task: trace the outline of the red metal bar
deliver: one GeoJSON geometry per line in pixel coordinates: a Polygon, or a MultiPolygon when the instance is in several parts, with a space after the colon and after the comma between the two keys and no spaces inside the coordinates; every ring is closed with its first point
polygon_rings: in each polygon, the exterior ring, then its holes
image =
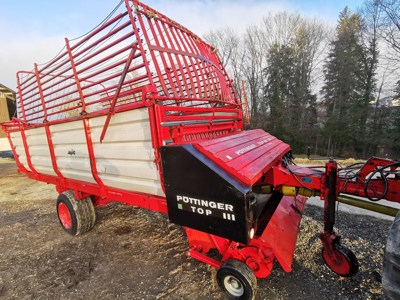
{"type": "MultiPolygon", "coordinates": [[[[56,93],[68,87],[70,87],[74,85],[74,83],[72,83],[70,84],[65,86],[59,89],[51,91],[53,92],[51,93],[56,93]]],[[[64,81],[70,79],[71,79],[75,76],[73,74],[69,76],[64,76],[62,75],[58,77],[62,77],[64,81]]],[[[47,76],[53,77],[54,78],[58,76],[51,74],[42,72],[41,74],[47,76]]],[[[57,98],[49,100],[46,103],[56,100],[57,98]]],[[[89,80],[85,80],[85,81],[90,83],[94,83],[94,82],[89,80]]],[[[100,83],[105,91],[106,93],[106,87],[100,83]]],[[[43,90],[43,91],[50,88],[54,86],[51,86],[44,89],[43,90]]],[[[45,97],[52,94],[44,94],[45,97]]],[[[88,87],[83,87],[83,89],[87,88],[88,87]]],[[[65,95],[69,95],[70,93],[69,94],[65,94],[65,95]]],[[[83,81],[82,78],[81,81],[83,81]]],[[[96,84],[98,84],[97,82],[96,84]]]]}
{"type": "Polygon", "coordinates": [[[21,89],[21,85],[20,81],[19,74],[25,73],[27,72],[19,71],[21,72],[17,72],[16,78],[17,76],[17,82],[19,98],[21,106],[21,110],[23,119],[26,124],[26,117],[23,102],[23,94],[21,89]]]}
{"type": "Polygon", "coordinates": [[[31,121],[38,119],[39,119],[43,118],[44,114],[43,115],[43,111],[32,111],[31,113],[27,114],[26,113],[26,117],[33,115],[39,114],[39,116],[33,119],[29,119],[28,122],[31,121]]]}
{"type": "Polygon", "coordinates": [[[46,123],[47,121],[47,111],[45,103],[45,100],[43,94],[42,86],[40,82],[40,75],[39,73],[37,64],[35,62],[34,67],[35,65],[35,71],[38,88],[40,96],[40,98],[43,110],[44,118],[43,122],[46,123]]]}
{"type": "MultiPolygon", "coordinates": [[[[129,45],[95,62],[90,65],[86,66],[86,67],[81,69],[80,73],[86,72],[86,71],[91,69],[114,57],[127,51],[131,49],[132,49],[132,45],[129,45]]],[[[108,69],[102,69],[103,71],[108,70],[115,67],[124,62],[124,59],[118,63],[118,62],[113,65],[108,66],[108,69]]],[[[135,59],[142,56],[140,55],[142,54],[137,54],[133,59],[135,59]]],[[[85,61],[81,60],[83,61],[79,61],[79,64],[83,63],[85,61]]],[[[86,77],[95,77],[92,75],[90,75],[86,77]]]]}
{"type": "MultiPolygon", "coordinates": [[[[100,84],[120,76],[122,74],[118,72],[119,73],[116,73],[93,83],[85,86],[85,88],[88,88],[98,84],[100,84]]],[[[125,82],[126,85],[129,82],[135,81],[139,81],[143,79],[148,79],[148,75],[146,74],[135,77],[135,78],[125,82]]],[[[129,69],[129,72],[141,69],[144,65],[145,66],[144,64],[140,64],[140,65],[133,66],[133,67],[129,69]]],[[[111,90],[117,87],[119,85],[117,84],[110,86],[106,89],[111,90]]]]}
{"type": "MultiPolygon", "coordinates": [[[[171,32],[174,39],[179,50],[179,51],[183,51],[183,50],[182,46],[183,42],[181,39],[181,38],[177,32],[175,35],[174,31],[178,31],[176,27],[171,27],[171,32]]],[[[182,60],[183,60],[185,65],[185,69],[188,70],[187,72],[189,72],[189,66],[186,56],[182,56],[182,60]]],[[[186,74],[183,68],[181,66],[183,72],[181,76],[182,76],[185,83],[186,84],[187,83],[187,79],[185,77],[186,74]]],[[[190,82],[190,86],[193,87],[194,86],[192,77],[193,76],[189,75],[188,76],[190,82]]],[[[187,96],[190,96],[192,91],[190,90],[192,89],[188,86],[186,87],[187,91],[187,96]]]]}
{"type": "Polygon", "coordinates": [[[400,168],[400,163],[392,160],[374,157],[372,157],[357,171],[355,168],[356,174],[353,179],[346,176],[340,178],[339,189],[341,193],[346,193],[363,197],[372,196],[366,194],[366,191],[373,191],[376,199],[383,198],[389,201],[400,202],[400,186],[398,177],[390,177],[379,174],[379,177],[373,176],[373,173],[382,168],[388,169],[392,172],[400,168]]]}
{"type": "MultiPolygon", "coordinates": [[[[149,37],[145,29],[146,28],[142,18],[140,14],[138,12],[137,17],[140,25],[142,29],[142,33],[145,39],[148,46],[152,45],[151,44],[149,37]]],[[[150,56],[151,54],[152,61],[156,70],[159,75],[162,73],[159,66],[157,62],[157,59],[154,53],[154,51],[150,51],[150,56]]],[[[167,96],[168,94],[168,90],[166,86],[165,82],[162,76],[159,76],[158,80],[159,79],[162,89],[167,96]]],[[[129,0],[125,0],[126,4],[131,16],[131,9],[129,4],[129,0]]],[[[132,24],[134,27],[136,33],[137,31],[136,23],[133,21],[132,24]]],[[[149,77],[152,78],[150,70],[148,70],[149,77]]],[[[142,49],[142,44],[138,46],[142,49]]],[[[134,20],[133,19],[133,15],[132,14],[131,20],[134,20]]],[[[142,52],[142,56],[145,57],[145,54],[144,56],[142,52]]]]}
{"type": "Polygon", "coordinates": [[[34,167],[32,163],[30,154],[25,133],[25,129],[23,128],[21,128],[21,135],[24,147],[26,158],[27,159],[27,163],[31,171],[35,176],[34,177],[36,180],[39,176],[39,174],[34,167]]]}
{"type": "MultiPolygon", "coordinates": [[[[66,56],[64,61],[60,62],[60,65],[55,66],[53,69],[47,71],[48,73],[52,73],[56,70],[57,70],[66,65],[71,61],[68,58],[68,56],[66,56]]],[[[68,71],[72,69],[68,67],[64,68],[66,69],[60,71],[60,72],[56,74],[56,76],[60,76],[67,72],[68,71]]],[[[42,84],[46,84],[51,80],[46,80],[42,82],[44,83],[42,84]]],[[[46,68],[42,68],[41,71],[46,70],[46,68]]],[[[68,54],[68,53],[69,52],[65,53],[68,54]]],[[[34,90],[34,87],[33,88],[34,90]]]]}
{"type": "MultiPolygon", "coordinates": [[[[192,41],[200,53],[203,58],[202,62],[204,75],[206,78],[206,85],[204,93],[208,96],[208,95],[212,93],[213,89],[213,80],[211,80],[211,74],[213,74],[213,70],[210,70],[210,65],[214,63],[209,59],[208,59],[206,50],[204,52],[205,47],[204,47],[199,43],[194,42],[196,41],[192,41]]],[[[215,68],[219,70],[219,69],[216,65],[215,68]]]]}
{"type": "Polygon", "coordinates": [[[100,189],[101,193],[104,188],[104,186],[103,182],[98,175],[98,174],[93,146],[93,144],[90,129],[90,124],[88,118],[83,118],[83,122],[85,135],[86,139],[88,152],[89,156],[92,175],[97,184],[100,186],[100,189]]]}
{"type": "MultiPolygon", "coordinates": [[[[140,108],[146,106],[143,102],[140,102],[136,103],[132,103],[128,104],[118,107],[115,108],[115,113],[120,112],[122,112],[134,109],[140,108]]],[[[64,118],[50,121],[46,124],[51,125],[64,123],[70,121],[74,121],[79,118],[81,118],[82,117],[69,118],[71,117],[66,117],[64,118]]],[[[90,113],[89,112],[86,116],[87,118],[91,118],[105,115],[108,113],[108,109],[102,109],[104,110],[100,110],[90,113]]],[[[44,125],[42,124],[31,124],[28,128],[34,128],[41,127],[44,125]]],[[[121,92],[121,97],[125,94],[121,92]]],[[[12,131],[7,129],[7,132],[12,131]]],[[[144,90],[145,87],[140,88],[144,90]]],[[[129,90],[128,92],[127,94],[129,94],[129,90]]]]}
{"type": "MultiPolygon", "coordinates": [[[[135,88],[130,89],[132,90],[123,91],[125,92],[120,92],[120,97],[128,96],[130,95],[134,95],[140,92],[142,92],[143,88],[143,86],[135,88]]],[[[107,96],[98,100],[90,101],[92,102],[87,102],[87,106],[92,105],[98,103],[105,102],[109,102],[109,100],[113,99],[113,96],[107,96]]],[[[104,91],[100,91],[98,92],[94,92],[90,94],[87,94],[87,96],[91,96],[102,92],[104,91]]],[[[108,90],[107,91],[108,93],[108,90]]]]}
{"type": "MultiPolygon", "coordinates": [[[[159,172],[161,185],[163,192],[166,193],[164,183],[164,179],[161,158],[160,151],[160,147],[163,146],[163,141],[161,133],[161,129],[159,119],[159,109],[158,111],[159,106],[155,104],[151,104],[148,108],[150,126],[152,141],[152,145],[154,150],[155,162],[157,166],[159,172]]],[[[147,97],[144,94],[143,97],[147,97]]]]}
{"type": "Polygon", "coordinates": [[[69,189],[90,195],[98,196],[99,197],[136,206],[157,212],[167,214],[168,212],[166,201],[164,197],[141,193],[123,190],[117,188],[105,187],[102,191],[97,184],[90,183],[66,178],[63,186],[59,186],[59,178],[55,176],[43,174],[39,174],[36,176],[27,170],[27,173],[24,172],[29,178],[56,185],[58,193],[69,189]]]}
{"type": "MultiPolygon", "coordinates": [[[[151,115],[150,115],[152,119],[151,118],[152,123],[150,124],[154,125],[154,129],[152,129],[152,130],[157,139],[155,144],[153,147],[159,151],[159,147],[164,146],[164,141],[163,130],[161,126],[162,119],[163,117],[161,111],[161,106],[159,105],[153,105],[153,111],[151,115]]],[[[154,138],[153,135],[152,138],[154,138]]]]}
{"type": "MultiPolygon", "coordinates": [[[[82,80],[87,80],[88,78],[92,78],[96,76],[111,70],[112,69],[114,69],[119,66],[122,65],[127,62],[127,59],[123,59],[121,60],[116,62],[104,68],[98,70],[93,73],[89,74],[84,77],[82,77],[82,80]]],[[[113,78],[118,77],[123,73],[121,72],[117,72],[111,77],[107,77],[107,79],[102,79],[102,82],[106,81],[109,78],[113,78]]]]}
{"type": "Polygon", "coordinates": [[[132,23],[132,27],[137,37],[138,44],[138,48],[141,54],[142,54],[142,58],[146,68],[146,74],[148,74],[149,82],[150,80],[150,85],[154,85],[153,79],[151,73],[149,66],[149,63],[146,57],[146,53],[144,49],[142,40],[139,37],[139,30],[136,24],[132,9],[129,3],[131,1],[129,0],[125,0],[125,5],[127,9],[131,23],[132,23]]]}
{"type": "MultiPolygon", "coordinates": [[[[118,21],[126,15],[126,13],[121,13],[109,20],[101,26],[91,32],[78,42],[72,47],[72,50],[78,48],[78,47],[86,42],[99,33],[103,30],[107,28],[113,24],[118,21]]],[[[47,67],[46,65],[45,69],[47,67]]]]}
{"type": "Polygon", "coordinates": [[[194,90],[197,90],[197,95],[202,98],[200,85],[201,81],[205,83],[205,80],[204,73],[200,71],[200,70],[195,69],[198,64],[195,59],[199,59],[193,55],[195,54],[196,53],[187,36],[182,32],[181,31],[181,36],[183,41],[184,41],[183,45],[184,45],[187,51],[191,51],[186,53],[191,53],[192,55],[188,55],[184,55],[192,59],[192,70],[195,74],[196,75],[198,88],[194,90]],[[201,75],[202,79],[200,79],[201,75]],[[186,48],[187,45],[188,48],[186,48]],[[200,73],[200,77],[199,74],[199,73],[200,73]]]}
{"type": "MultiPolygon", "coordinates": [[[[177,62],[177,65],[179,69],[180,75],[176,75],[176,80],[184,83],[183,84],[182,88],[180,89],[183,96],[185,92],[188,97],[190,94],[186,79],[184,76],[184,70],[181,63],[181,59],[180,58],[184,56],[180,56],[177,54],[175,54],[175,58],[177,62]],[[178,79],[181,77],[183,79],[178,79]]],[[[180,51],[180,46],[176,39],[175,34],[174,36],[173,29],[175,27],[170,27],[168,31],[164,23],[161,23],[168,40],[169,40],[170,45],[174,45],[174,41],[176,43],[175,44],[178,48],[180,51]]],[[[156,19],[155,22],[158,27],[158,23],[156,19]]],[[[178,84],[178,86],[182,86],[180,85],[178,84]]]]}
{"type": "Polygon", "coordinates": [[[120,93],[122,87],[126,76],[128,72],[130,65],[133,59],[135,53],[137,49],[137,45],[135,42],[132,46],[132,49],[130,54],[127,60],[124,70],[121,75],[120,81],[117,88],[114,98],[110,106],[109,112],[106,119],[100,138],[100,142],[101,144],[104,138],[108,127],[112,116],[114,113],[114,109],[120,93]]]}
{"type": "MultiPolygon", "coordinates": [[[[162,19],[162,21],[166,23],[170,26],[177,26],[176,22],[165,15],[140,2],[136,0],[133,0],[136,10],[138,13],[142,13],[149,17],[162,19]]],[[[183,26],[179,24],[178,25],[180,30],[186,34],[190,36],[194,36],[200,40],[200,38],[198,37],[192,32],[183,26]]]]}
{"type": "MultiPolygon", "coordinates": [[[[219,95],[218,91],[229,85],[223,67],[217,57],[212,51],[210,46],[186,29],[178,25],[171,20],[140,3],[125,0],[127,12],[120,14],[101,26],[74,45],[68,45],[67,50],[42,69],[38,69],[42,95],[34,90],[38,87],[34,83],[32,76],[25,77],[19,86],[22,97],[18,107],[24,107],[26,121],[35,121],[41,119],[40,106],[40,101],[44,98],[47,114],[48,119],[50,106],[52,116],[61,114],[66,112],[63,106],[70,104],[80,99],[83,106],[87,105],[88,95],[84,92],[96,84],[103,84],[103,89],[89,92],[91,96],[99,95],[105,92],[109,93],[114,87],[107,87],[114,78],[122,76],[121,72],[111,72],[118,68],[119,64],[110,62],[114,57],[124,53],[127,48],[123,43],[131,36],[136,36],[140,53],[135,58],[142,56],[143,62],[140,66],[146,68],[145,77],[151,85],[155,83],[164,91],[165,98],[160,100],[175,101],[176,106],[211,106],[205,98],[220,98],[221,103],[226,104],[232,101],[232,95],[225,92],[219,95]],[[150,47],[149,56],[153,58],[154,68],[157,74],[152,74],[147,60],[146,53],[144,49],[150,47]],[[124,22],[105,32],[108,27],[121,21],[125,16],[129,16],[129,22],[124,22]],[[130,21],[133,31],[116,35],[129,25],[130,21]],[[90,74],[84,73],[105,63],[109,64],[90,74]],[[122,45],[116,51],[100,56],[105,52],[118,45],[122,45]],[[93,81],[87,85],[77,85],[77,76],[80,82],[93,81]],[[137,21],[133,14],[132,4],[136,7],[137,21]],[[66,82],[66,78],[75,79],[75,83],[66,82]],[[73,62],[71,67],[66,67],[71,60],[71,55],[73,62]],[[64,75],[74,69],[73,75],[64,75]],[[76,67],[85,65],[79,72],[76,67]],[[99,80],[89,80],[97,76],[99,80]],[[113,75],[101,75],[109,72],[113,75]],[[75,91],[80,97],[74,97],[75,91]],[[99,46],[107,41],[106,46],[99,46]],[[168,95],[175,95],[172,100],[168,95]],[[222,95],[229,95],[225,100],[222,95]],[[105,33],[96,37],[99,33],[105,33]],[[115,39],[108,42],[111,38],[115,39]],[[143,42],[140,37],[144,38],[143,42]]],[[[136,82],[132,82],[136,88],[141,78],[136,82]]],[[[98,103],[98,98],[89,102],[98,103]]],[[[153,94],[151,100],[156,100],[153,94]]],[[[88,109],[83,107],[84,112],[88,109]]]]}
{"type": "MultiPolygon", "coordinates": [[[[43,90],[44,91],[46,91],[64,82],[65,79],[73,79],[74,75],[73,74],[69,75],[63,75],[72,69],[66,66],[63,70],[56,74],[53,74],[52,71],[46,71],[42,70],[41,72],[43,80],[42,85],[45,86],[43,90]],[[46,85],[53,80],[55,79],[53,78],[60,78],[60,80],[55,82],[53,81],[51,85],[46,85]],[[47,74],[51,74],[50,78],[46,79],[44,78],[49,75],[47,74]]],[[[69,61],[67,58],[64,64],[65,66],[69,61]]],[[[55,71],[59,70],[57,68],[53,70],[55,71]]]]}
{"type": "MultiPolygon", "coordinates": [[[[174,95],[178,96],[178,91],[176,90],[179,90],[179,92],[182,96],[184,94],[182,88],[182,86],[178,84],[176,89],[175,84],[175,82],[178,81],[179,76],[177,72],[176,71],[176,65],[170,53],[166,53],[170,63],[169,71],[170,69],[174,73],[174,77],[169,79],[170,81],[170,85],[173,87],[174,95]]],[[[168,35],[168,31],[164,26],[164,32],[161,28],[156,20],[155,21],[154,23],[159,33],[159,35],[164,46],[167,47],[167,41],[163,35],[167,36],[169,41],[170,45],[172,45],[171,41],[169,39],[168,35]]],[[[161,45],[160,44],[156,38],[155,40],[157,45],[161,45]]],[[[152,28],[153,26],[150,20],[149,21],[149,25],[150,23],[152,28]]],[[[167,72],[167,74],[170,78],[170,72],[167,72]]],[[[165,56],[160,51],[160,55],[165,56]]],[[[179,58],[177,58],[178,63],[179,62],[179,58]]]]}
{"type": "MultiPolygon", "coordinates": [[[[74,56],[77,57],[88,51],[119,32],[127,27],[131,24],[129,20],[121,25],[115,28],[102,37],[96,40],[92,43],[88,45],[80,50],[76,52],[74,56]]],[[[102,48],[97,51],[86,57],[80,62],[82,63],[104,51],[121,42],[135,34],[131,32],[103,48],[102,48]]],[[[126,11],[121,18],[121,19],[128,14],[126,11]]],[[[73,49],[77,48],[76,44],[73,48],[73,49]]]]}
{"type": "Polygon", "coordinates": [[[85,114],[86,112],[86,106],[83,92],[81,86],[78,74],[78,72],[75,65],[73,56],[71,48],[69,42],[67,38],[65,38],[66,45],[71,64],[75,79],[76,83],[76,85],[80,98],[82,107],[81,114],[85,114]]]}
{"type": "MultiPolygon", "coordinates": [[[[168,65],[165,58],[163,53],[159,51],[159,55],[161,59],[168,81],[173,93],[174,97],[177,97],[178,95],[172,78],[170,72],[174,68],[172,64],[169,67],[168,65]]],[[[147,17],[147,22],[149,26],[151,32],[155,43],[157,44],[155,45],[160,45],[160,43],[158,39],[159,36],[165,45],[165,42],[163,38],[162,34],[159,30],[159,34],[156,33],[152,23],[151,22],[151,18],[150,21],[147,17]]],[[[151,42],[150,41],[147,42],[150,49],[151,46],[151,42]]],[[[157,60],[153,63],[158,65],[158,60],[157,60]]],[[[138,17],[142,20],[141,16],[138,17]]],[[[161,78],[163,78],[162,75],[161,78]]]]}
{"type": "MultiPolygon", "coordinates": [[[[198,101],[214,103],[218,103],[225,104],[227,106],[225,101],[221,100],[217,100],[210,98],[199,98],[181,97],[176,97],[178,98],[173,98],[182,101],[198,101]]],[[[171,97],[161,96],[152,96],[149,98],[159,101],[170,101],[171,99],[171,97]]],[[[233,104],[233,103],[231,104],[237,107],[241,105],[233,104]]]]}
{"type": "MultiPolygon", "coordinates": [[[[50,116],[58,114],[69,111],[80,108],[81,107],[78,103],[77,105],[68,107],[68,108],[63,109],[59,110],[53,112],[48,114],[48,116],[50,116]]],[[[64,102],[63,101],[63,106],[64,105],[75,102],[76,101],[80,99],[81,98],[72,98],[71,100],[64,102]]],[[[55,108],[60,106],[58,105],[54,105],[47,107],[50,109],[55,108]]],[[[34,120],[33,118],[32,120],[34,120]]]]}
{"type": "MultiPolygon", "coordinates": [[[[108,93],[109,90],[114,88],[118,85],[114,85],[102,90],[91,93],[86,94],[86,98],[100,93],[104,93],[104,92],[108,93]]],[[[66,94],[63,94],[55,98],[51,99],[46,102],[47,103],[53,102],[66,96],[71,95],[77,92],[78,91],[73,91],[66,94]]],[[[95,82],[91,82],[91,84],[87,85],[84,87],[82,87],[82,91],[96,85],[103,85],[103,82],[107,80],[103,80],[101,81],[95,82]]],[[[80,99],[80,97],[76,98],[73,98],[67,101],[62,102],[62,105],[64,105],[75,101],[80,99]]],[[[147,74],[142,76],[138,77],[131,80],[135,81],[143,78],[147,78],[147,74]]],[[[107,79],[108,80],[119,76],[119,74],[115,74],[105,79],[107,79]]],[[[54,104],[56,105],[46,107],[49,109],[58,107],[61,104],[54,104]]],[[[130,71],[134,70],[143,66],[144,65],[135,66],[135,67],[128,70],[130,71]]],[[[49,115],[53,115],[64,111],[66,110],[62,110],[58,111],[51,114],[47,114],[49,115]]],[[[31,107],[31,109],[40,106],[40,104],[31,107]]],[[[67,111],[73,109],[78,107],[74,107],[72,108],[68,108],[67,111]]],[[[33,112],[29,115],[35,114],[37,112],[33,112]]],[[[90,81],[88,80],[84,80],[88,82],[90,81]]],[[[87,107],[88,103],[86,103],[87,107]]],[[[83,81],[82,78],[81,81],[83,81]]]]}
{"type": "Polygon", "coordinates": [[[220,268],[221,262],[210,257],[191,248],[188,252],[188,256],[193,257],[193,258],[202,262],[216,269],[220,268]]]}
{"type": "Polygon", "coordinates": [[[13,143],[11,137],[9,130],[7,133],[7,137],[11,147],[13,154],[14,158],[16,161],[18,169],[18,171],[22,172],[28,174],[26,173],[30,173],[29,172],[23,165],[20,161],[19,156],[13,143]]]}
{"type": "Polygon", "coordinates": [[[51,160],[54,172],[55,172],[60,179],[61,185],[64,185],[65,178],[61,172],[60,171],[58,167],[55,154],[54,147],[50,130],[50,127],[47,123],[45,126],[46,134],[46,136],[48,144],[51,160]]]}

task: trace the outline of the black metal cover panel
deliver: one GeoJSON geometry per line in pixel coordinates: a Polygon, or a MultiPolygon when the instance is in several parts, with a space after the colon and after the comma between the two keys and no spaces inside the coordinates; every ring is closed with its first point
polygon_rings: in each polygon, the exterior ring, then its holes
{"type": "Polygon", "coordinates": [[[248,205],[250,187],[232,177],[191,145],[181,145],[179,146],[165,146],[161,148],[162,163],[168,210],[169,219],[174,223],[242,243],[249,242],[250,217],[248,205]]]}

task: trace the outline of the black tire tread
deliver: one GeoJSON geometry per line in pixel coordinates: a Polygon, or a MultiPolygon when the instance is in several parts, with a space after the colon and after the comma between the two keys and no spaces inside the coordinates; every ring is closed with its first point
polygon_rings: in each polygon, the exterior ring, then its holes
{"type": "MultiPolygon", "coordinates": [[[[334,249],[334,250],[340,252],[346,259],[350,266],[350,269],[348,273],[336,273],[325,259],[324,255],[322,253],[322,257],[327,267],[333,272],[337,274],[342,277],[351,277],[358,273],[359,269],[359,265],[358,260],[354,253],[349,249],[345,246],[342,245],[338,243],[337,243],[333,245],[334,249]]],[[[322,252],[326,250],[322,248],[322,252]]]]}
{"type": "Polygon", "coordinates": [[[89,231],[94,227],[96,220],[96,215],[93,203],[90,197],[87,197],[80,200],[77,200],[72,190],[68,190],[63,193],[68,199],[73,208],[76,218],[76,228],[75,232],[69,232],[73,235],[77,236],[85,233],[89,231]]]}
{"type": "Polygon", "coordinates": [[[383,289],[387,298],[392,299],[400,299],[400,210],[394,220],[389,230],[388,238],[383,259],[382,280],[383,289]]]}
{"type": "MultiPolygon", "coordinates": [[[[250,284],[252,291],[251,298],[244,298],[240,297],[240,299],[254,299],[256,293],[257,285],[257,280],[251,268],[244,263],[238,260],[234,259],[228,259],[222,263],[219,270],[224,269],[229,269],[234,270],[242,274],[245,278],[250,284]]],[[[219,285],[220,284],[221,288],[223,288],[223,284],[218,280],[219,285]]],[[[232,298],[232,297],[228,299],[238,299],[236,298],[232,298]]],[[[217,273],[217,278],[218,276],[218,272],[217,273]]]]}

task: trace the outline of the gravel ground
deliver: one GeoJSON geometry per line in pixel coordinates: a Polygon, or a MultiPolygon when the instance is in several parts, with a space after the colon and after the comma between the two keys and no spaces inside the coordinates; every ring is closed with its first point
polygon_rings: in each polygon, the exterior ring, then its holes
{"type": "MultiPolygon", "coordinates": [[[[214,279],[215,271],[203,264],[185,256],[188,245],[182,229],[168,221],[166,216],[128,206],[116,204],[97,210],[97,224],[91,232],[79,237],[71,237],[60,228],[55,212],[56,191],[53,186],[30,180],[23,175],[16,173],[13,161],[0,160],[0,299],[7,299],[181,299],[224,299],[214,279]]],[[[322,229],[323,210],[318,206],[307,205],[302,222],[292,272],[286,273],[276,264],[270,277],[258,281],[257,299],[383,299],[381,284],[381,269],[383,250],[391,221],[368,216],[340,212],[337,231],[343,236],[342,243],[351,248],[359,259],[360,271],[354,277],[345,279],[333,274],[324,264],[320,254],[321,248],[318,236],[322,229]]]]}

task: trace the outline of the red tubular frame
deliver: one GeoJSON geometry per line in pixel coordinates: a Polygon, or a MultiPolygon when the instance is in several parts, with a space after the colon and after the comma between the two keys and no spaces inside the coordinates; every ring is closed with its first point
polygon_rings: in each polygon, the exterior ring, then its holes
{"type": "Polygon", "coordinates": [[[206,139],[235,132],[243,129],[240,104],[233,89],[226,90],[230,85],[230,81],[213,48],[185,28],[147,6],[137,1],[125,0],[125,11],[114,16],[84,37],[77,41],[65,38],[65,48],[56,58],[42,66],[35,64],[33,73],[22,71],[17,73],[19,101],[18,105],[23,121],[14,120],[2,126],[7,133],[19,170],[33,179],[55,184],[58,192],[62,192],[68,189],[74,190],[78,199],[88,195],[94,195],[97,204],[111,199],[136,205],[167,213],[165,198],[129,191],[124,191],[106,186],[98,176],[89,120],[94,117],[107,115],[101,136],[103,141],[111,116],[115,113],[148,106],[155,159],[163,180],[160,162],[159,147],[169,142],[183,143],[199,139],[206,139]],[[58,168],[52,138],[51,127],[57,124],[81,119],[83,123],[92,175],[96,184],[88,183],[66,178],[58,168]],[[56,176],[42,174],[36,171],[30,157],[29,148],[25,134],[26,130],[44,126],[52,165],[56,176]],[[12,142],[11,133],[20,131],[29,171],[21,163],[12,142]],[[79,115],[68,117],[68,113],[78,109],[79,115]],[[132,79],[127,77],[128,72],[135,72],[132,79]],[[177,124],[168,127],[162,126],[168,122],[177,124]],[[118,85],[111,81],[119,77],[118,85]],[[118,69],[122,64],[126,65],[123,70],[118,69]]]}
{"type": "MultiPolygon", "coordinates": [[[[284,185],[316,191],[321,193],[321,199],[326,198],[325,175],[313,168],[299,167],[293,165],[286,167],[280,164],[267,174],[265,183],[271,184],[272,186],[277,187],[284,185]]],[[[392,172],[400,168],[400,163],[392,160],[373,157],[360,167],[354,169],[354,174],[351,178],[340,176],[340,168],[337,181],[338,187],[337,186],[338,194],[341,193],[354,195],[366,198],[365,189],[366,181],[376,169],[388,166],[392,172]]],[[[377,195],[384,195],[383,199],[394,202],[400,202],[400,193],[399,176],[395,177],[387,178],[387,189],[386,193],[382,178],[371,178],[370,183],[370,187],[377,195]]],[[[330,165],[325,166],[326,171],[330,165]]]]}
{"type": "MultiPolygon", "coordinates": [[[[43,66],[34,65],[34,72],[17,72],[19,102],[18,109],[23,121],[15,120],[1,125],[7,134],[19,171],[36,180],[54,184],[59,193],[72,189],[78,199],[92,195],[95,205],[102,205],[110,201],[117,201],[168,214],[166,198],[106,186],[98,175],[89,118],[107,116],[99,139],[102,143],[112,117],[115,113],[147,107],[149,116],[154,157],[160,174],[161,186],[164,190],[160,147],[169,144],[184,144],[227,136],[243,131],[243,117],[242,106],[224,67],[214,48],[187,29],[162,14],[135,0],[125,0],[125,11],[116,15],[78,41],[65,39],[66,47],[57,57],[43,66]],[[79,120],[83,123],[91,171],[95,184],[66,178],[58,168],[51,133],[51,126],[79,120]],[[38,173],[32,164],[25,132],[30,129],[44,126],[55,176],[38,173]],[[22,165],[11,138],[12,132],[20,132],[29,170],[22,165]],[[79,110],[75,117],[70,114],[75,110],[79,110]]],[[[232,258],[245,262],[254,272],[256,276],[262,278],[270,275],[275,256],[285,271],[290,271],[296,237],[305,201],[304,196],[292,195],[293,197],[284,196],[270,221],[271,225],[245,245],[185,227],[190,245],[189,255],[218,269],[222,261],[232,258]],[[221,262],[206,255],[210,249],[217,249],[222,256],[221,262]],[[279,235],[287,229],[283,239],[279,235]]],[[[311,169],[285,165],[282,158],[291,147],[278,143],[273,156],[268,152],[252,157],[261,161],[273,157],[251,181],[240,174],[233,174],[239,181],[249,186],[270,184],[279,192],[284,185],[321,192],[321,198],[326,200],[326,227],[322,239],[324,246],[329,248],[336,237],[333,232],[332,202],[340,191],[364,196],[362,183],[374,169],[392,161],[375,159],[369,162],[354,181],[338,179],[337,186],[333,184],[327,185],[326,180],[337,167],[334,163],[328,164],[324,175],[311,169]]],[[[388,200],[399,201],[400,187],[397,178],[389,179],[388,200]]],[[[215,158],[215,164],[223,168],[224,163],[215,158]]],[[[372,181],[373,187],[380,188],[379,182],[372,181]]]]}

